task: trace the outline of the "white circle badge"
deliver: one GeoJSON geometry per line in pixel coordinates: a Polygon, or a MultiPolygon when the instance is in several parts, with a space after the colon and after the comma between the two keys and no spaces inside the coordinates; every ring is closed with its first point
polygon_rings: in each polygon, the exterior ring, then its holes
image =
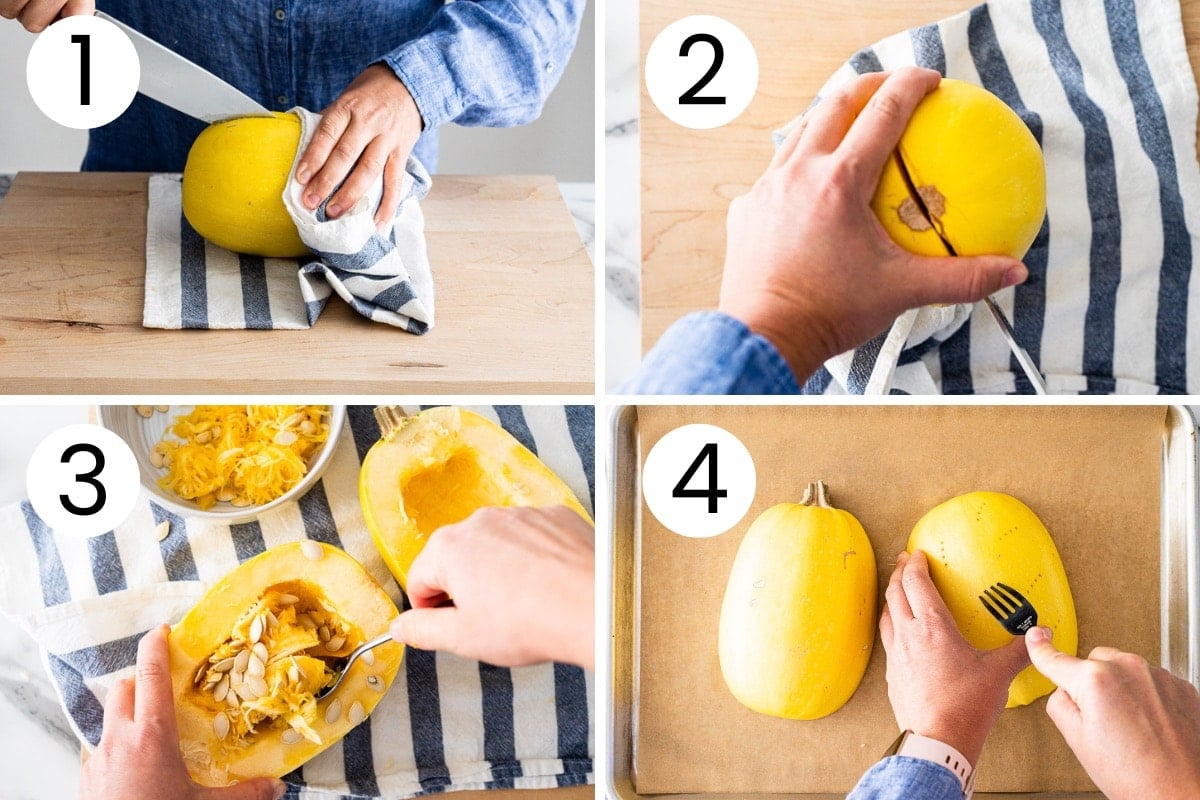
{"type": "Polygon", "coordinates": [[[756,52],[748,37],[736,26],[722,18],[706,15],[696,15],[677,20],[659,33],[648,50],[645,62],[645,81],[650,98],[661,112],[675,123],[691,129],[709,129],[722,126],[734,120],[748,107],[756,92],[759,76],[759,67],[756,52]]]}
{"type": "Polygon", "coordinates": [[[135,456],[126,442],[113,432],[97,425],[77,424],[61,428],[48,435],[35,448],[26,470],[26,488],[31,505],[41,519],[55,531],[84,537],[99,535],[112,530],[125,521],[132,512],[140,491],[139,471],[135,456]]]}
{"type": "Polygon", "coordinates": [[[711,537],[728,531],[744,517],[753,502],[756,486],[756,471],[751,455],[739,439],[723,428],[706,424],[688,424],[672,430],[656,442],[646,457],[642,477],[643,495],[652,514],[660,523],[677,534],[694,538],[711,537]]]}
{"type": "Polygon", "coordinates": [[[120,28],[108,21],[91,15],[77,15],[62,18],[37,36],[27,59],[26,78],[28,89],[38,108],[49,118],[63,126],[76,129],[96,128],[112,122],[128,108],[137,92],[140,80],[140,63],[132,42],[120,28]]]}

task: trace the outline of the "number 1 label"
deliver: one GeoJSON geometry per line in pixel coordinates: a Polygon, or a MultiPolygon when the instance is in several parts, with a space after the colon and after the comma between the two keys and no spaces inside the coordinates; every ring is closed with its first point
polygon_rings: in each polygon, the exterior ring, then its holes
{"type": "Polygon", "coordinates": [[[140,63],[133,45],[128,36],[112,22],[90,15],[76,15],[63,18],[50,26],[35,39],[26,63],[26,82],[34,102],[47,117],[63,126],[78,129],[92,129],[112,122],[128,108],[137,92],[140,81],[140,63]]]}

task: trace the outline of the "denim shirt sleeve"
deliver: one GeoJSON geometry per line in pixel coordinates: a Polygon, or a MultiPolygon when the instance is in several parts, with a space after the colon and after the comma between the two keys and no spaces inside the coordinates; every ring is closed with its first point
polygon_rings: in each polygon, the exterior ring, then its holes
{"type": "Polygon", "coordinates": [[[958,780],[949,769],[931,761],[903,756],[891,756],[881,760],[871,767],[848,796],[848,800],[963,800],[964,794],[958,780]]]}
{"type": "Polygon", "coordinates": [[[460,125],[503,127],[527,123],[537,118],[547,97],[557,84],[572,53],[586,0],[460,0],[444,5],[418,37],[398,47],[382,59],[405,84],[416,103],[428,130],[452,121],[460,125]]]}
{"type": "Polygon", "coordinates": [[[688,315],[677,321],[660,339],[645,358],[638,372],[619,391],[626,393],[648,394],[796,394],[801,390],[790,367],[771,343],[731,316],[718,312],[701,312],[688,315]]]}

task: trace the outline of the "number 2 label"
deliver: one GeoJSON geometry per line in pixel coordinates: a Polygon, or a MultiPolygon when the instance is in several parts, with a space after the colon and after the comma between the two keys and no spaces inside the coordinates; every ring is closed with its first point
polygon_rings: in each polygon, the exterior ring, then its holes
{"type": "Polygon", "coordinates": [[[678,20],[665,28],[652,42],[645,58],[645,79],[648,93],[657,108],[674,123],[693,129],[710,129],[725,125],[737,118],[748,106],[756,92],[759,74],[757,55],[751,42],[741,30],[727,20],[709,15],[695,15],[678,20]]]}

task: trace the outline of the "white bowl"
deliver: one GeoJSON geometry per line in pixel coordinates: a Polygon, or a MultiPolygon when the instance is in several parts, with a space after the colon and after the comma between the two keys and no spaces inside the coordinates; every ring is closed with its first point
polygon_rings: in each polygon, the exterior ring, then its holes
{"type": "Polygon", "coordinates": [[[330,428],[328,438],[309,460],[309,468],[302,480],[280,497],[266,504],[236,507],[227,502],[220,502],[206,510],[201,509],[195,501],[184,499],[158,486],[158,479],[167,473],[167,469],[154,467],[149,460],[151,450],[178,417],[191,412],[195,406],[170,406],[166,412],[155,412],[148,418],[141,417],[134,406],[99,406],[99,416],[101,425],[119,435],[131,448],[137,461],[142,485],[154,496],[155,502],[184,517],[200,518],[228,524],[250,521],[269,510],[301,497],[315,485],[331,459],[346,418],[346,407],[342,405],[330,405],[328,416],[330,428]]]}

